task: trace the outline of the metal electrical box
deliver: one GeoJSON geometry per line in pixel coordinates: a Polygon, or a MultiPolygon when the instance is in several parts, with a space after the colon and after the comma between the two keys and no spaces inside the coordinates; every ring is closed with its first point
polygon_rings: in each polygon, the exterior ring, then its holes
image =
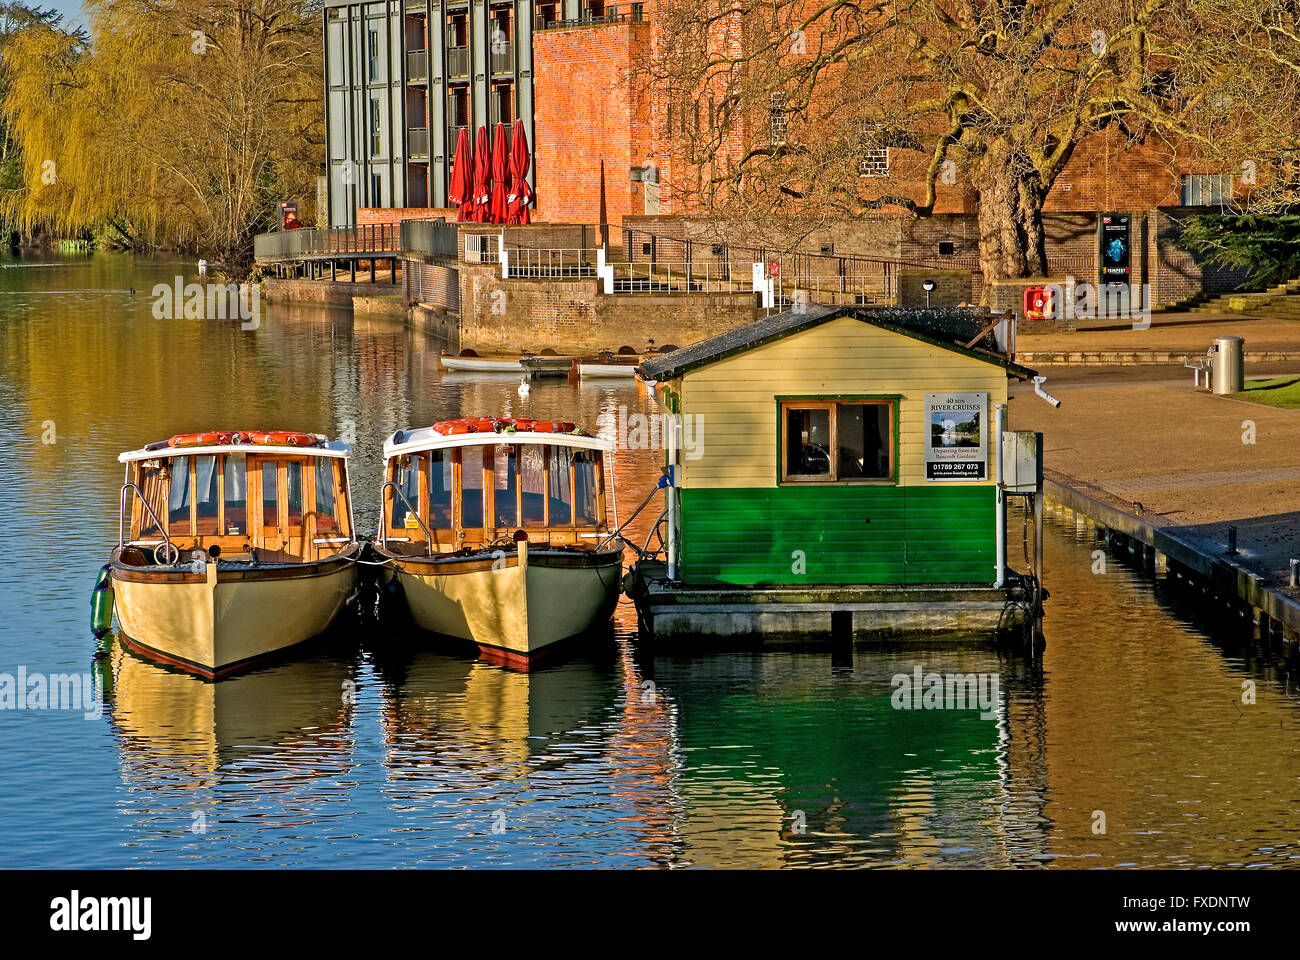
{"type": "Polygon", "coordinates": [[[1002,485],[1005,491],[1011,493],[1041,493],[1043,480],[1042,450],[1043,433],[1029,431],[1004,431],[1001,436],[1002,444],[1002,485]]]}

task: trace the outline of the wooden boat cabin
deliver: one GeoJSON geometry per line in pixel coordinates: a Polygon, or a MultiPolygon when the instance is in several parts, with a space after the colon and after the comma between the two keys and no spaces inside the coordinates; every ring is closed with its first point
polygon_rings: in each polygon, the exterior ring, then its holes
{"type": "Polygon", "coordinates": [[[520,530],[531,543],[588,549],[607,536],[605,453],[612,445],[566,422],[543,422],[506,418],[468,418],[395,433],[385,445],[386,469],[382,499],[383,545],[394,553],[407,556],[455,553],[511,541],[520,530]]]}
{"type": "Polygon", "coordinates": [[[656,394],[664,410],[681,415],[681,437],[669,459],[674,474],[673,581],[688,585],[996,584],[1002,581],[1004,521],[997,492],[995,455],[1011,377],[1029,379],[1034,372],[1016,364],[1006,348],[1007,321],[977,309],[812,308],[778,314],[641,364],[642,376],[657,383],[656,394]]]}
{"type": "Polygon", "coordinates": [[[125,562],[172,564],[198,550],[225,560],[310,563],[330,558],[355,544],[347,465],[348,447],[319,435],[287,432],[247,431],[184,435],[120,455],[127,468],[122,494],[122,518],[125,562]]]}

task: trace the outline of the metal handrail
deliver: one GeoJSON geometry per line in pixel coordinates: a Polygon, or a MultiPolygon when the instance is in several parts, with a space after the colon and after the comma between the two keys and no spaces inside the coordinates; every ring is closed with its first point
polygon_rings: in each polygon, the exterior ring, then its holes
{"type": "Polygon", "coordinates": [[[388,479],[381,486],[380,519],[381,528],[384,532],[383,537],[385,548],[391,538],[387,533],[388,524],[385,515],[385,507],[384,492],[388,487],[392,487],[397,495],[405,504],[409,512],[408,517],[413,515],[426,537],[426,556],[433,556],[433,538],[428,527],[424,523],[419,516],[418,509],[416,509],[394,481],[388,479]]]}
{"type": "Polygon", "coordinates": [[[133,490],[139,496],[141,504],[147,511],[162,534],[164,543],[168,547],[167,556],[171,556],[174,549],[179,560],[179,551],[171,543],[167,529],[149,504],[142,491],[135,483],[127,482],[121,488],[119,498],[120,502],[119,523],[119,551],[125,544],[124,526],[126,507],[126,496],[128,489],[133,490]]]}

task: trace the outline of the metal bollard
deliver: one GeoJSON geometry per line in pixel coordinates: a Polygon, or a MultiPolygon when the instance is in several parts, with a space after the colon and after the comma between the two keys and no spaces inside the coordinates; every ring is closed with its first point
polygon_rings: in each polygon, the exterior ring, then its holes
{"type": "Polygon", "coordinates": [[[1228,547],[1226,553],[1229,555],[1235,555],[1238,553],[1237,548],[1237,528],[1234,526],[1229,526],[1227,531],[1228,537],[1228,547]]]}

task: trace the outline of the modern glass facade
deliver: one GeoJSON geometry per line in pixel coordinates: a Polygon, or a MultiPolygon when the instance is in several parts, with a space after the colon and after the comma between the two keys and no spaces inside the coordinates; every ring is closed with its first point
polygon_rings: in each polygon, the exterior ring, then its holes
{"type": "Polygon", "coordinates": [[[459,128],[489,127],[522,118],[530,144],[534,144],[532,38],[534,26],[534,0],[375,0],[368,2],[325,0],[324,31],[329,226],[355,225],[358,207],[446,207],[451,158],[459,128]]]}

